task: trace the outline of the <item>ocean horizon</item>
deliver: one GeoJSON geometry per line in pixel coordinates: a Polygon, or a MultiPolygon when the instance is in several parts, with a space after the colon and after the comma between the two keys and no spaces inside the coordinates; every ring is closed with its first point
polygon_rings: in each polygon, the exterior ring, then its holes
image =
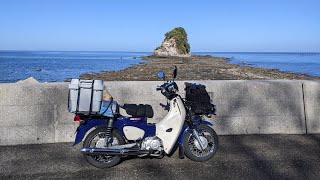
{"type": "MultiPolygon", "coordinates": [[[[138,52],[116,51],[34,51],[4,50],[0,50],[0,83],[12,83],[32,77],[36,79],[40,82],[62,82],[70,78],[79,78],[80,74],[93,73],[98,73],[106,71],[118,71],[140,63],[145,62],[139,57],[153,54],[150,52],[138,52]]],[[[190,52],[194,55],[211,55],[217,57],[224,57],[230,59],[229,63],[253,67],[275,69],[285,72],[297,73],[302,74],[306,74],[311,76],[320,77],[320,53],[316,52],[190,52]]]]}

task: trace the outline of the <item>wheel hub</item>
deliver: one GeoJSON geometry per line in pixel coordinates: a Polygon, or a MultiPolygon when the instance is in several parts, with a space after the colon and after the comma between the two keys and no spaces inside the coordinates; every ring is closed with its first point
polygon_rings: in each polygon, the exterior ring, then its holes
{"type": "MultiPolygon", "coordinates": [[[[206,138],[202,136],[199,136],[200,140],[202,143],[203,148],[206,149],[208,146],[208,142],[206,138]]],[[[195,139],[194,143],[197,149],[202,150],[202,149],[198,141],[198,140],[195,139]]]]}
{"type": "Polygon", "coordinates": [[[105,144],[105,139],[104,138],[100,138],[97,142],[96,144],[96,148],[104,148],[106,143],[105,144]]]}

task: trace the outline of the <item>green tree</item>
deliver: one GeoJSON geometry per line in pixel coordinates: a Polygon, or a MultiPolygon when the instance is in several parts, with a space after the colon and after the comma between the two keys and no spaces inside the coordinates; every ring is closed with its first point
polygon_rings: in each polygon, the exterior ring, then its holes
{"type": "Polygon", "coordinates": [[[183,27],[177,27],[170,31],[165,34],[166,40],[173,39],[175,40],[176,46],[177,49],[180,54],[188,54],[190,51],[190,44],[188,43],[187,34],[183,27]]]}

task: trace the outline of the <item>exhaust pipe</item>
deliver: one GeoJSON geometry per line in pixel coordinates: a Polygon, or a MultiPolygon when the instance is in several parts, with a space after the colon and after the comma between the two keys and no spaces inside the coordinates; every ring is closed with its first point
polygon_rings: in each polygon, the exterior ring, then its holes
{"type": "Polygon", "coordinates": [[[81,152],[84,154],[89,155],[118,155],[122,156],[135,155],[147,154],[150,152],[148,151],[142,151],[138,149],[120,149],[102,148],[81,148],[81,152]]]}

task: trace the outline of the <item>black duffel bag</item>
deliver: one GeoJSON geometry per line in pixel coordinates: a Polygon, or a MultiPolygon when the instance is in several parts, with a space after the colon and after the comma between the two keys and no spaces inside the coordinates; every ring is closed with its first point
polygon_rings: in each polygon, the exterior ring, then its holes
{"type": "Polygon", "coordinates": [[[202,115],[200,114],[206,115],[211,114],[215,114],[215,107],[211,102],[210,96],[206,90],[206,86],[205,85],[190,83],[185,83],[186,99],[186,105],[190,107],[192,112],[195,114],[202,115]]]}

